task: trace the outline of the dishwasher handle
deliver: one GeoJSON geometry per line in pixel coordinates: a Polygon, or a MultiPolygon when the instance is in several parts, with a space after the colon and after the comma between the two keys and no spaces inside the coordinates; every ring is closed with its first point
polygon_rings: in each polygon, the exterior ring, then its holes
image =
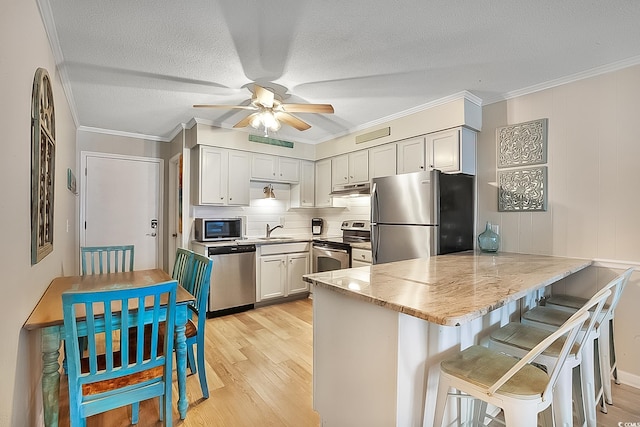
{"type": "Polygon", "coordinates": [[[214,247],[209,247],[206,254],[210,257],[216,255],[232,254],[236,254],[256,252],[256,246],[252,244],[250,245],[234,245],[214,247]]]}

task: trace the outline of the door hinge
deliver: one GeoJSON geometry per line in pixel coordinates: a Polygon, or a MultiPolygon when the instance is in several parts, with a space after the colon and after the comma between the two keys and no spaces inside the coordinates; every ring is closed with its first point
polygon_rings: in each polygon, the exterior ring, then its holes
{"type": "Polygon", "coordinates": [[[84,223],[84,228],[86,231],[87,225],[86,220],[84,223]]]}

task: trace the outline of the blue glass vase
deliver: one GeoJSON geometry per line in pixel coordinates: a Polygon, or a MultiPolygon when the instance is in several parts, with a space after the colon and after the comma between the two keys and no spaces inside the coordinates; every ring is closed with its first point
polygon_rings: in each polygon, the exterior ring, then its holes
{"type": "Polygon", "coordinates": [[[478,235],[478,245],[482,252],[497,252],[499,247],[500,240],[499,235],[492,230],[490,222],[487,222],[485,231],[478,235]]]}

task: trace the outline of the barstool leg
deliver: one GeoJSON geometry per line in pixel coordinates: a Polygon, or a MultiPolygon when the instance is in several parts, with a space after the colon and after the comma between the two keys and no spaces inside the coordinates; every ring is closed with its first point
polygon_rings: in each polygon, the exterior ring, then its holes
{"type": "Polygon", "coordinates": [[[587,424],[588,427],[596,427],[596,395],[594,381],[594,377],[595,369],[593,357],[594,351],[594,340],[590,339],[587,339],[582,350],[581,374],[583,398],[585,403],[585,408],[587,424]]]}
{"type": "MultiPolygon", "coordinates": [[[[433,427],[441,427],[442,425],[446,405],[450,386],[449,382],[441,374],[439,379],[435,411],[433,423],[433,427]]],[[[430,425],[427,424],[427,420],[423,420],[425,426],[430,425]]]]}
{"type": "Polygon", "coordinates": [[[621,384],[618,378],[617,367],[617,363],[615,347],[614,336],[614,322],[613,317],[609,323],[609,328],[610,350],[610,357],[612,362],[612,368],[614,380],[615,384],[619,385],[621,384]]]}
{"type": "Polygon", "coordinates": [[[610,405],[613,404],[612,398],[611,381],[611,361],[610,356],[611,352],[610,329],[610,322],[603,322],[598,340],[599,340],[599,350],[600,368],[602,376],[603,397],[606,403],[610,405]]]}
{"type": "MultiPolygon", "coordinates": [[[[567,426],[569,427],[573,425],[572,400],[572,369],[564,367],[560,370],[553,394],[553,414],[557,426],[567,426]]],[[[508,421],[506,426],[509,426],[508,421]]],[[[505,414],[505,421],[506,419],[506,412],[505,414]]]]}

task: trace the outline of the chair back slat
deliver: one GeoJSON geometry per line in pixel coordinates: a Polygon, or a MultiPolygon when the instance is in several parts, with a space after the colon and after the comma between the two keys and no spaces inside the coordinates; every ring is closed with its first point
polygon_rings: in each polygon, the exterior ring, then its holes
{"type": "Polygon", "coordinates": [[[209,258],[203,255],[198,254],[194,254],[192,266],[190,272],[189,286],[187,289],[195,298],[193,305],[194,308],[198,314],[206,312],[207,300],[209,296],[209,291],[213,261],[209,258]]]}
{"type": "Polygon", "coordinates": [[[173,353],[177,280],[158,284],[124,289],[97,291],[67,291],[62,294],[64,318],[64,336],[67,347],[70,410],[72,418],[85,416],[148,399],[151,387],[155,389],[153,396],[162,395],[171,402],[172,351],[173,353]],[[87,337],[88,349],[83,360],[78,341],[79,337],[87,337]],[[135,327],[139,339],[131,345],[127,338],[135,327]],[[136,375],[155,368],[162,369],[161,373],[136,375]],[[166,322],[163,336],[158,338],[160,322],[166,322]],[[145,344],[152,341],[152,349],[145,352],[145,344]],[[145,330],[152,331],[145,341],[145,330]],[[117,393],[120,388],[126,389],[126,393],[117,393]],[[146,300],[149,308],[145,310],[146,300]],[[94,395],[87,399],[88,394],[94,395]]]}
{"type": "Polygon", "coordinates": [[[119,246],[101,246],[81,247],[81,275],[95,274],[99,274],[115,272],[133,271],[134,261],[134,245],[123,245],[119,246]]]}
{"type": "Polygon", "coordinates": [[[188,286],[190,269],[192,262],[194,254],[193,252],[187,249],[181,248],[176,249],[176,256],[172,273],[172,278],[178,281],[178,284],[189,291],[186,286],[188,286]]]}
{"type": "Polygon", "coordinates": [[[631,276],[635,269],[634,267],[629,268],[613,281],[616,281],[615,288],[612,293],[611,302],[605,314],[605,318],[610,316],[612,317],[618,304],[624,289],[628,282],[631,276]]]}

